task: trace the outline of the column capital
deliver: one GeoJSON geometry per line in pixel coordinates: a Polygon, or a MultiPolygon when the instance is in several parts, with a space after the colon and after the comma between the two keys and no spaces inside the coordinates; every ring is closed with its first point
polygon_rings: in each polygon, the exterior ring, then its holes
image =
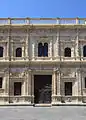
{"type": "Polygon", "coordinates": [[[53,71],[57,73],[60,73],[60,68],[54,68],[54,70],[53,71]]]}

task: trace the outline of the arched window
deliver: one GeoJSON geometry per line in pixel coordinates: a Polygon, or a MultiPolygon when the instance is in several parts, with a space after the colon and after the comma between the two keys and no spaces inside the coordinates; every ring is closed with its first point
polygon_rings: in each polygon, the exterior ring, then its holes
{"type": "Polygon", "coordinates": [[[48,56],[48,43],[44,43],[43,55],[44,56],[48,56]]]}
{"type": "Polygon", "coordinates": [[[16,57],[22,57],[22,48],[17,48],[16,51],[16,57]]]}
{"type": "Polygon", "coordinates": [[[71,49],[67,47],[66,49],[65,47],[64,56],[67,57],[71,57],[71,49]]]}
{"type": "Polygon", "coordinates": [[[38,57],[41,57],[43,54],[43,47],[42,43],[39,43],[38,46],[38,57]]]}
{"type": "Polygon", "coordinates": [[[3,47],[0,47],[0,57],[3,57],[3,47]]]}
{"type": "Polygon", "coordinates": [[[86,44],[83,48],[83,56],[86,57],[86,44]]]}

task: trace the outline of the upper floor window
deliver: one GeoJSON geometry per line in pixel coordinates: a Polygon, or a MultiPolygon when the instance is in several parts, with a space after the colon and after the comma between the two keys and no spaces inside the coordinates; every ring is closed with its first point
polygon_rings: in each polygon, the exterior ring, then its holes
{"type": "Polygon", "coordinates": [[[39,43],[38,46],[38,57],[41,57],[43,54],[43,47],[42,43],[39,43]]]}
{"type": "Polygon", "coordinates": [[[83,56],[86,57],[86,44],[83,48],[83,56]]]}
{"type": "Polygon", "coordinates": [[[71,49],[67,47],[68,48],[65,48],[64,52],[64,56],[67,57],[71,57],[71,49]]]}
{"type": "Polygon", "coordinates": [[[0,47],[0,57],[3,57],[3,47],[0,47]]]}
{"type": "Polygon", "coordinates": [[[22,48],[17,48],[16,51],[16,57],[22,57],[22,48]]]}
{"type": "Polygon", "coordinates": [[[46,57],[47,56],[48,58],[48,43],[44,43],[44,45],[41,43],[39,43],[38,46],[38,57],[43,57],[41,56],[46,57]]]}
{"type": "Polygon", "coordinates": [[[44,45],[43,56],[48,56],[48,43],[44,43],[44,45]]]}

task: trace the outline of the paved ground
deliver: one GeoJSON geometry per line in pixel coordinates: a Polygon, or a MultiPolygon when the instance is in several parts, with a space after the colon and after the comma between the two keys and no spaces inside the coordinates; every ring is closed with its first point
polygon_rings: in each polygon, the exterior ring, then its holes
{"type": "Polygon", "coordinates": [[[38,107],[22,106],[10,106],[6,107],[0,107],[0,120],[86,120],[86,106],[81,106],[77,107],[73,106],[65,106],[61,107],[63,106],[51,107],[38,107]]]}

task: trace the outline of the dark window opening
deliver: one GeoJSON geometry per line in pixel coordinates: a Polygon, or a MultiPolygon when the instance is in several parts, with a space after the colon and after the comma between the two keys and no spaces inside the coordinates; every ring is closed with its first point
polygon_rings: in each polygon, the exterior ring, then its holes
{"type": "Polygon", "coordinates": [[[65,47],[64,56],[67,57],[71,57],[71,49],[67,47],[66,49],[65,47]]]}
{"type": "Polygon", "coordinates": [[[2,88],[2,77],[0,77],[0,88],[2,88]]]}
{"type": "Polygon", "coordinates": [[[44,43],[44,47],[41,42],[40,44],[39,42],[38,47],[38,57],[48,57],[48,43],[44,43]]]}
{"type": "Polygon", "coordinates": [[[48,43],[44,43],[44,49],[43,54],[44,58],[46,55],[48,58],[48,43]]]}
{"type": "Polygon", "coordinates": [[[22,57],[22,49],[21,48],[17,48],[16,51],[16,57],[22,57]]]}
{"type": "Polygon", "coordinates": [[[20,82],[14,82],[14,95],[21,95],[21,89],[22,83],[20,82]]]}
{"type": "Polygon", "coordinates": [[[3,57],[3,47],[0,47],[0,57],[3,57]]]}
{"type": "Polygon", "coordinates": [[[86,57],[86,44],[83,48],[83,56],[86,57]]]}
{"type": "Polygon", "coordinates": [[[85,89],[86,87],[86,76],[85,78],[85,89]]]}
{"type": "Polygon", "coordinates": [[[71,96],[72,94],[72,82],[65,82],[65,94],[66,96],[69,95],[71,96]]]}
{"type": "Polygon", "coordinates": [[[43,47],[42,43],[39,43],[38,46],[38,57],[41,57],[43,54],[43,47]]]}

